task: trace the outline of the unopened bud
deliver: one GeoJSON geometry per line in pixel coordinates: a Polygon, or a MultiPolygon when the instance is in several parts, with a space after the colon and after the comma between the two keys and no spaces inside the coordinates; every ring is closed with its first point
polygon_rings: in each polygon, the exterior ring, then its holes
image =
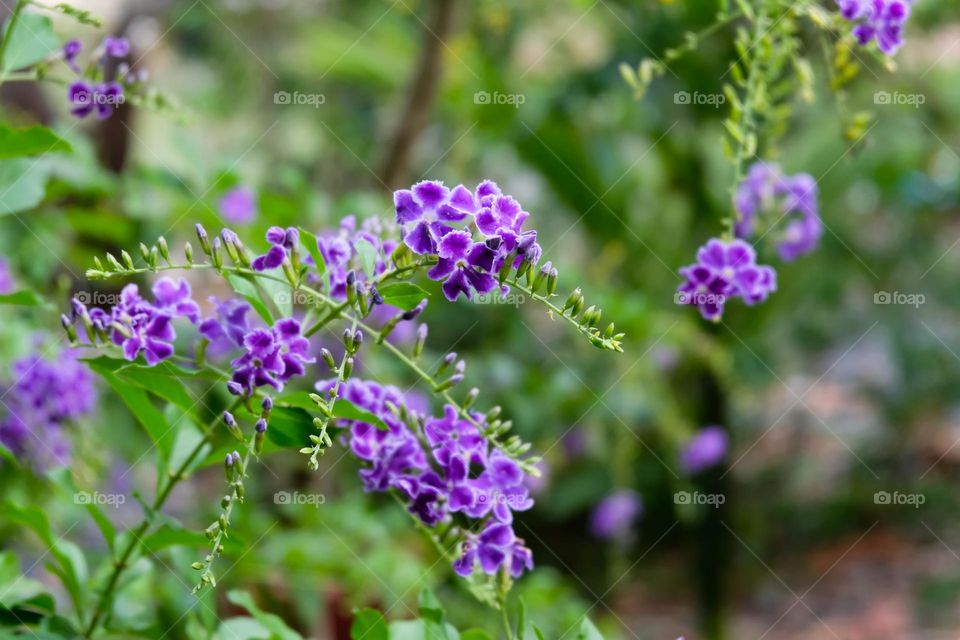
{"type": "Polygon", "coordinates": [[[413,355],[416,359],[422,354],[428,334],[428,329],[426,324],[420,324],[417,330],[416,339],[413,348],[413,355]]]}
{"type": "Polygon", "coordinates": [[[211,244],[207,233],[205,229],[201,224],[197,223],[196,226],[196,232],[202,251],[209,256],[211,252],[211,244]]]}

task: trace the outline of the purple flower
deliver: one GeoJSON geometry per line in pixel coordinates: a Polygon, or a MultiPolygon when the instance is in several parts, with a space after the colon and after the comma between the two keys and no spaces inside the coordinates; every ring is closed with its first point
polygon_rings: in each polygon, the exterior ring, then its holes
{"type": "Polygon", "coordinates": [[[188,318],[194,325],[199,319],[199,306],[191,297],[191,290],[187,281],[182,279],[178,282],[165,277],[159,279],[152,288],[155,300],[155,306],[175,317],[180,316],[188,318]]]}
{"type": "Polygon", "coordinates": [[[642,501],[639,494],[631,490],[623,489],[610,494],[599,503],[591,515],[590,522],[591,534],[600,539],[615,540],[625,543],[631,538],[633,524],[642,513],[642,501]]]}
{"type": "Polygon", "coordinates": [[[505,563],[514,579],[520,577],[525,570],[532,570],[533,566],[532,552],[525,547],[522,539],[517,538],[511,526],[503,523],[492,522],[478,535],[468,535],[462,546],[460,558],[454,563],[454,569],[460,576],[469,577],[478,561],[484,573],[493,576],[505,563]]]}
{"type": "Polygon", "coordinates": [[[238,347],[243,346],[244,337],[250,328],[246,315],[251,309],[250,305],[237,299],[229,299],[225,303],[211,296],[210,300],[216,308],[216,317],[205,318],[198,327],[199,332],[209,343],[208,352],[217,355],[238,347]]]}
{"type": "Polygon", "coordinates": [[[288,254],[292,252],[299,241],[299,232],[294,226],[286,229],[273,225],[266,233],[266,239],[272,245],[267,253],[254,259],[251,266],[255,271],[262,271],[274,269],[282,265],[288,254]]]}
{"type": "Polygon", "coordinates": [[[910,15],[912,0],[837,0],[841,15],[846,19],[854,23],[852,31],[859,44],[864,46],[875,40],[880,50],[887,55],[894,55],[903,44],[903,28],[910,15]]]}
{"type": "Polygon", "coordinates": [[[680,453],[680,465],[688,474],[695,474],[717,464],[724,459],[729,448],[729,443],[726,431],[721,426],[709,426],[702,429],[685,444],[680,453]]]}
{"type": "Polygon", "coordinates": [[[822,233],[822,224],[818,211],[818,186],[811,175],[803,173],[785,177],[778,165],[764,162],[757,162],[751,168],[747,176],[738,187],[735,203],[738,214],[736,233],[739,238],[748,238],[755,232],[759,215],[771,210],[776,215],[775,224],[784,219],[788,220],[778,247],[779,254],[784,261],[791,261],[815,249],[822,233]]]}
{"type": "Polygon", "coordinates": [[[79,73],[80,69],[76,61],[76,59],[82,49],[82,43],[78,40],[70,40],[64,45],[63,50],[64,61],[74,72],[79,73]]]}
{"type": "Polygon", "coordinates": [[[256,196],[252,190],[244,186],[237,186],[226,192],[219,201],[219,210],[222,217],[231,224],[246,224],[252,221],[256,214],[256,196]]]}
{"type": "Polygon", "coordinates": [[[476,207],[473,196],[461,185],[452,192],[439,181],[423,181],[416,184],[409,190],[399,190],[394,193],[394,200],[397,222],[401,224],[404,235],[404,242],[417,254],[435,254],[440,239],[453,229],[447,224],[464,220],[476,207]]]}
{"type": "Polygon", "coordinates": [[[114,81],[95,86],[83,81],[75,81],[68,87],[68,98],[73,106],[71,112],[75,117],[83,118],[92,113],[96,114],[97,118],[102,120],[108,118],[117,106],[123,102],[124,96],[123,87],[114,81]]]}
{"type": "Polygon", "coordinates": [[[13,453],[38,469],[54,465],[65,465],[69,460],[69,442],[64,433],[66,423],[77,420],[92,411],[96,401],[96,393],[91,374],[85,365],[77,360],[73,351],[63,351],[53,363],[36,354],[14,362],[11,368],[12,384],[3,390],[4,401],[0,407],[7,409],[7,415],[0,418],[0,442],[13,453]]]}
{"type": "Polygon", "coordinates": [[[5,294],[12,293],[15,289],[15,283],[9,268],[9,264],[6,259],[0,257],[0,294],[5,294]]]}
{"type": "Polygon", "coordinates": [[[712,239],[698,251],[696,264],[679,269],[685,280],[678,288],[677,303],[695,305],[706,320],[718,320],[722,315],[725,302],[734,297],[741,297],[749,306],[764,301],[776,288],[776,274],[772,268],[755,264],[756,256],[752,247],[739,239],[727,243],[717,239],[712,239]]]}
{"type": "Polygon", "coordinates": [[[106,55],[115,58],[122,58],[128,55],[130,51],[130,44],[128,39],[124,37],[108,36],[104,39],[102,46],[106,55]]]}
{"type": "MultiPolygon", "coordinates": [[[[442,416],[425,418],[421,439],[389,406],[406,406],[408,412],[426,410],[417,397],[406,398],[398,389],[352,378],[342,385],[338,397],[377,416],[388,427],[383,430],[362,421],[348,421],[350,450],[367,465],[360,471],[366,491],[384,492],[393,489],[403,497],[410,512],[430,528],[456,512],[485,528],[478,536],[468,534],[462,556],[455,565],[459,573],[470,575],[477,560],[486,571],[494,572],[503,565],[516,577],[533,566],[532,553],[514,535],[510,525],[514,512],[529,509],[533,504],[528,487],[529,477],[516,462],[492,447],[475,424],[461,416],[453,406],[445,406],[442,416]]],[[[333,386],[333,381],[317,384],[319,393],[328,393],[333,386]]]]}
{"type": "Polygon", "coordinates": [[[308,355],[309,341],[301,335],[301,324],[293,318],[278,320],[272,328],[261,328],[252,330],[244,336],[243,343],[246,352],[231,363],[234,369],[232,381],[248,395],[252,393],[255,387],[269,385],[280,391],[291,378],[305,374],[305,365],[316,361],[308,355]]]}
{"type": "Polygon", "coordinates": [[[462,292],[467,299],[472,299],[474,291],[482,295],[488,293],[498,287],[498,281],[489,273],[493,268],[493,264],[497,252],[486,243],[472,241],[471,235],[465,231],[451,231],[441,239],[438,248],[439,261],[427,274],[431,279],[443,282],[442,289],[448,300],[455,301],[462,292]]]}

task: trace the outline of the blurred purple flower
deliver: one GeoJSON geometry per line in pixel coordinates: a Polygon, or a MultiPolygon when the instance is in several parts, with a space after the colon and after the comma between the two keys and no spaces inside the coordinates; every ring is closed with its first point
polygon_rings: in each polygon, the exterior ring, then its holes
{"type": "Polygon", "coordinates": [[[680,269],[680,275],[686,279],[678,288],[677,303],[696,306],[705,319],[718,321],[723,313],[725,302],[734,297],[742,298],[749,306],[764,301],[776,288],[776,273],[770,266],[756,265],[756,253],[749,244],[740,240],[725,242],[718,239],[710,239],[697,253],[697,263],[680,269]]]}
{"type": "Polygon", "coordinates": [[[718,464],[726,457],[729,447],[729,439],[727,433],[722,427],[714,425],[703,428],[684,445],[680,453],[680,465],[687,474],[695,474],[718,464]]]}
{"type": "Polygon", "coordinates": [[[63,51],[64,61],[74,72],[79,73],[80,69],[76,61],[76,59],[82,49],[82,43],[78,40],[71,40],[64,44],[63,51]]]}
{"type": "Polygon", "coordinates": [[[0,294],[5,294],[12,293],[15,289],[15,282],[9,268],[9,264],[6,259],[0,257],[0,294]]]}
{"type": "Polygon", "coordinates": [[[640,495],[631,490],[621,489],[607,496],[599,503],[591,514],[590,523],[591,534],[600,539],[611,540],[626,542],[630,540],[634,523],[642,512],[642,501],[640,495]]]}
{"type": "Polygon", "coordinates": [[[219,200],[219,210],[222,217],[231,224],[246,224],[252,221],[256,215],[257,209],[256,196],[252,190],[244,186],[237,186],[227,191],[219,200]]]}
{"type": "Polygon", "coordinates": [[[84,364],[78,361],[74,352],[68,350],[59,354],[55,361],[49,361],[36,354],[14,362],[11,368],[12,383],[3,390],[3,406],[8,414],[0,419],[0,442],[14,454],[39,470],[52,466],[60,466],[69,463],[69,442],[63,430],[66,423],[74,421],[91,412],[96,402],[96,394],[92,375],[84,364]]]}

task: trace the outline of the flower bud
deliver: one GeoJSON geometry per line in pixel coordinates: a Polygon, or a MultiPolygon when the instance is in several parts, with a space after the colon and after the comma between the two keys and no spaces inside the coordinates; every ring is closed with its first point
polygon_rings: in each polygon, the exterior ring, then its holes
{"type": "Polygon", "coordinates": [[[261,434],[266,432],[267,428],[267,421],[261,417],[256,423],[255,428],[256,432],[261,434]]]}
{"type": "Polygon", "coordinates": [[[464,376],[461,374],[455,374],[449,378],[435,387],[435,391],[439,393],[447,390],[462,382],[464,376]]]}
{"type": "Polygon", "coordinates": [[[121,250],[121,257],[125,266],[130,270],[134,270],[135,266],[132,258],[130,254],[125,250],[121,250]]]}
{"type": "Polygon", "coordinates": [[[349,328],[345,328],[343,334],[343,343],[347,351],[351,353],[355,352],[354,347],[354,332],[349,328]]]}
{"type": "Polygon", "coordinates": [[[565,312],[570,309],[574,308],[578,301],[582,301],[583,298],[582,293],[580,288],[577,288],[570,294],[565,302],[563,307],[563,311],[565,312]]]}
{"type": "Polygon", "coordinates": [[[227,384],[228,391],[233,395],[240,396],[245,395],[245,391],[243,386],[238,383],[234,381],[228,381],[227,384]]]}
{"type": "Polygon", "coordinates": [[[376,286],[371,286],[370,291],[370,296],[371,306],[379,305],[384,303],[385,301],[382,295],[377,290],[376,286]]]}
{"type": "Polygon", "coordinates": [[[211,252],[211,247],[209,238],[205,229],[200,223],[196,223],[196,232],[202,251],[209,256],[211,252]]]}
{"type": "Polygon", "coordinates": [[[337,366],[332,354],[328,349],[322,348],[320,352],[323,360],[329,367],[332,370],[336,369],[337,366]]]}
{"type": "Polygon", "coordinates": [[[185,242],[184,247],[184,253],[187,263],[192,265],[194,261],[194,255],[192,246],[190,242],[185,242]]]}
{"type": "Polygon", "coordinates": [[[160,236],[158,239],[157,244],[160,255],[169,265],[171,261],[168,244],[164,237],[160,236]]]}
{"type": "Polygon", "coordinates": [[[106,255],[107,261],[112,268],[116,271],[123,271],[124,267],[120,263],[109,251],[106,255]]]}
{"type": "Polygon", "coordinates": [[[463,409],[468,409],[474,404],[478,397],[480,392],[479,388],[473,387],[468,393],[465,399],[462,404],[463,409]]]}
{"type": "Polygon", "coordinates": [[[218,269],[222,267],[221,242],[219,236],[213,238],[213,240],[209,254],[213,265],[218,269]]]}
{"type": "Polygon", "coordinates": [[[457,359],[457,352],[450,352],[445,355],[438,366],[435,376],[436,377],[442,376],[457,359]]]}
{"type": "Polygon", "coordinates": [[[547,287],[546,291],[548,296],[553,296],[556,292],[558,284],[558,270],[554,266],[550,271],[547,278],[547,287]]]}
{"type": "Polygon", "coordinates": [[[357,301],[357,297],[356,274],[351,269],[346,276],[346,293],[347,299],[350,305],[355,305],[357,301]]]}
{"type": "Polygon", "coordinates": [[[402,320],[407,321],[413,320],[419,316],[428,304],[428,299],[423,299],[417,306],[410,310],[404,312],[401,316],[402,320]]]}
{"type": "Polygon", "coordinates": [[[62,313],[60,317],[62,326],[67,335],[68,339],[71,343],[75,343],[77,340],[77,336],[76,331],[69,317],[62,313]]]}
{"type": "Polygon", "coordinates": [[[145,263],[150,264],[150,249],[142,242],[139,243],[139,249],[141,256],[145,263]]]}
{"type": "Polygon", "coordinates": [[[426,324],[420,324],[417,330],[415,342],[413,348],[413,355],[416,359],[421,355],[424,348],[428,333],[428,329],[426,324]]]}
{"type": "Polygon", "coordinates": [[[231,259],[236,263],[239,261],[239,257],[235,240],[239,243],[239,239],[235,233],[228,229],[224,228],[220,235],[227,252],[231,259]]]}
{"type": "Polygon", "coordinates": [[[343,381],[349,379],[352,374],[353,369],[354,365],[354,360],[352,357],[348,357],[344,362],[342,376],[343,381]]]}
{"type": "Polygon", "coordinates": [[[235,436],[239,438],[243,438],[242,433],[233,415],[228,411],[224,411],[223,416],[223,420],[229,431],[235,436]]]}
{"type": "Polygon", "coordinates": [[[267,395],[263,399],[261,403],[262,412],[261,417],[267,420],[273,408],[273,400],[271,396],[267,395]]]}

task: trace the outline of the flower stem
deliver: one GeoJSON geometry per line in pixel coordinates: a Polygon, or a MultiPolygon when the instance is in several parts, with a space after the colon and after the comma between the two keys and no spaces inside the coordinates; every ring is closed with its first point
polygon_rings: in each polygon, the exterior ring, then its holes
{"type": "MultiPolygon", "coordinates": [[[[158,493],[151,507],[151,511],[146,516],[139,526],[133,531],[130,539],[117,560],[114,561],[114,567],[102,592],[89,622],[84,632],[84,637],[91,637],[106,612],[107,607],[121,575],[126,568],[132,555],[140,545],[144,536],[152,523],[154,513],[162,508],[173,489],[179,481],[185,478],[186,471],[194,461],[204,447],[211,442],[214,428],[219,416],[207,426],[203,437],[174,472],[169,473],[166,484],[158,493]]],[[[235,401],[229,410],[235,410],[239,405],[239,401],[235,401]]]]}

